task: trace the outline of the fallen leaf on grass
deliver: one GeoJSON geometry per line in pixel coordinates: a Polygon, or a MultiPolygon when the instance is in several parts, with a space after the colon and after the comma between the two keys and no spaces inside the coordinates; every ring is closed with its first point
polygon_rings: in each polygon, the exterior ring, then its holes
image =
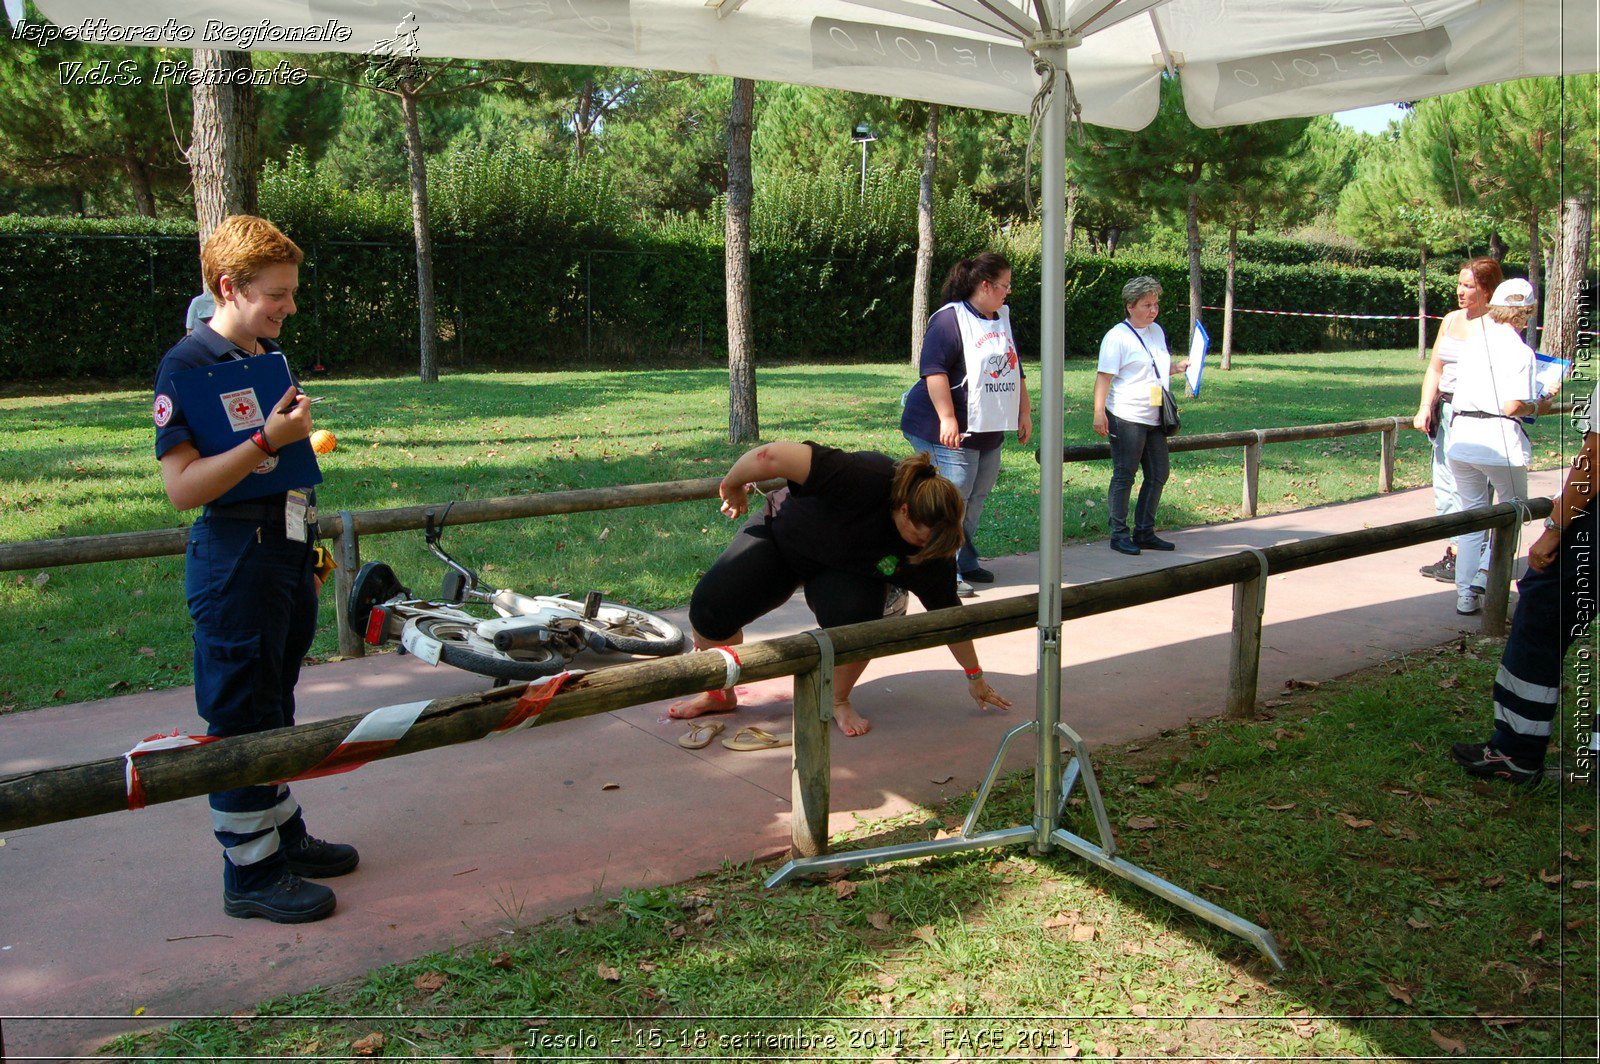
{"type": "Polygon", "coordinates": [[[617,982],[622,978],[618,969],[609,965],[602,963],[597,964],[596,972],[601,979],[608,982],[617,982]]]}
{"type": "Polygon", "coordinates": [[[879,931],[887,931],[891,925],[891,918],[887,913],[881,912],[873,912],[867,916],[868,924],[879,931]]]}
{"type": "Polygon", "coordinates": [[[1074,916],[1066,914],[1058,914],[1045,919],[1041,924],[1042,929],[1055,929],[1063,927],[1070,927],[1075,926],[1077,921],[1074,916]]]}
{"type": "Polygon", "coordinates": [[[857,893],[858,886],[855,882],[847,880],[838,880],[833,883],[833,888],[836,895],[840,900],[847,899],[851,897],[857,893]]]}
{"type": "Polygon", "coordinates": [[[1081,1055],[1081,1049],[1074,1043],[1069,1042],[1062,1047],[1060,1054],[1061,1059],[1078,1059],[1081,1055]]]}
{"type": "Polygon", "coordinates": [[[1392,998],[1408,1006],[1414,1005],[1414,999],[1411,993],[1405,986],[1386,980],[1381,980],[1382,985],[1392,998]]]}
{"type": "Polygon", "coordinates": [[[1460,685],[1456,677],[1451,676],[1437,682],[1437,686],[1442,689],[1452,689],[1460,685]]]}
{"type": "Polygon", "coordinates": [[[1286,689],[1315,690],[1321,686],[1320,682],[1307,680],[1289,679],[1285,685],[1286,689]]]}
{"type": "Polygon", "coordinates": [[[1071,940],[1075,942],[1090,942],[1094,940],[1097,933],[1096,928],[1092,925],[1080,924],[1073,927],[1071,933],[1071,940]]]}
{"type": "Polygon", "coordinates": [[[1461,1041],[1450,1038],[1441,1034],[1430,1027],[1429,1036],[1434,1043],[1447,1053],[1453,1055],[1464,1055],[1466,1050],[1465,1044],[1461,1041]]]}
{"type": "Polygon", "coordinates": [[[155,649],[151,647],[146,646],[138,648],[137,653],[144,656],[150,657],[154,657],[156,653],[155,649]]]}
{"type": "Polygon", "coordinates": [[[1543,945],[1547,940],[1547,935],[1541,928],[1533,932],[1529,937],[1527,942],[1530,947],[1537,948],[1543,945]]]}
{"type": "Polygon", "coordinates": [[[1268,804],[1264,807],[1270,811],[1288,811],[1296,808],[1296,803],[1273,804],[1268,804]]]}
{"type": "MultiPolygon", "coordinates": [[[[1592,889],[1595,885],[1594,881],[1578,880],[1570,883],[1571,888],[1578,890],[1585,890],[1592,889]]],[[[3,840],[0,840],[0,845],[3,845],[3,840]]]]}
{"type": "Polygon", "coordinates": [[[1502,874],[1497,874],[1483,880],[1481,885],[1484,889],[1491,890],[1497,889],[1505,883],[1505,876],[1502,874]]]}
{"type": "Polygon", "coordinates": [[[882,989],[887,990],[892,990],[896,985],[898,981],[896,976],[889,972],[881,971],[875,974],[874,980],[875,984],[882,989]]]}
{"type": "Polygon", "coordinates": [[[1548,874],[1545,870],[1541,869],[1538,874],[1540,881],[1546,885],[1553,886],[1560,884],[1564,878],[1563,874],[1559,872],[1548,874]]]}
{"type": "Polygon", "coordinates": [[[355,1053],[362,1056],[371,1056],[383,1048],[385,1044],[384,1036],[378,1032],[371,1032],[366,1036],[352,1043],[351,1050],[355,1053]]]}
{"type": "Polygon", "coordinates": [[[516,1060],[517,1049],[509,1044],[493,1048],[482,1048],[473,1050],[473,1055],[478,1058],[485,1059],[516,1060]]]}
{"type": "Polygon", "coordinates": [[[669,939],[673,940],[677,940],[686,936],[688,930],[681,924],[671,924],[668,930],[669,939]]]}
{"type": "Polygon", "coordinates": [[[1276,741],[1269,739],[1258,740],[1259,746],[1270,751],[1276,751],[1278,747],[1276,741]]]}
{"type": "Polygon", "coordinates": [[[696,925],[702,927],[708,927],[716,920],[716,914],[714,908],[708,907],[699,912],[694,918],[696,925]]]}
{"type": "Polygon", "coordinates": [[[1354,830],[1359,830],[1369,828],[1374,825],[1374,821],[1367,819],[1361,819],[1345,814],[1340,814],[1339,819],[1348,827],[1354,830]]]}
{"type": "Polygon", "coordinates": [[[1519,1016],[1509,1016],[1486,1014],[1480,1012],[1475,1014],[1486,1026],[1494,1028],[1502,1028],[1520,1025],[1524,1022],[1524,1018],[1519,1016]]]}
{"type": "Polygon", "coordinates": [[[1595,829],[1592,824],[1576,825],[1570,829],[1574,833],[1583,836],[1590,833],[1595,829]]]}
{"type": "Polygon", "coordinates": [[[1431,922],[1420,920],[1414,917],[1408,917],[1406,924],[1412,928],[1418,930],[1430,929],[1432,926],[1431,922]]]}
{"type": "Polygon", "coordinates": [[[1149,1013],[1148,1007],[1141,1003],[1135,1003],[1129,1007],[1129,1014],[1136,1017],[1143,1018],[1148,1017],[1149,1013]]]}
{"type": "Polygon", "coordinates": [[[1134,781],[1136,785],[1143,786],[1148,786],[1157,782],[1158,777],[1154,775],[1144,775],[1137,777],[1134,781]]]}
{"type": "Polygon", "coordinates": [[[1290,704],[1289,700],[1283,699],[1267,699],[1261,703],[1264,708],[1278,708],[1286,706],[1290,704]]]}
{"type": "Polygon", "coordinates": [[[499,952],[489,962],[491,968],[500,969],[510,969],[513,965],[513,961],[510,955],[505,952],[499,952]]]}
{"type": "Polygon", "coordinates": [[[50,574],[47,572],[40,572],[32,579],[32,584],[35,589],[43,589],[50,579],[50,574]]]}
{"type": "Polygon", "coordinates": [[[936,933],[933,927],[929,925],[921,925],[912,932],[912,936],[927,943],[931,944],[936,941],[936,933]]]}
{"type": "Polygon", "coordinates": [[[1115,1044],[1107,1042],[1095,1042],[1095,1052],[1101,1057],[1109,1059],[1120,1057],[1120,1050],[1115,1044]]]}
{"type": "Polygon", "coordinates": [[[1160,822],[1157,818],[1144,816],[1129,817],[1125,825],[1131,830],[1143,831],[1155,829],[1160,826],[1160,822]]]}

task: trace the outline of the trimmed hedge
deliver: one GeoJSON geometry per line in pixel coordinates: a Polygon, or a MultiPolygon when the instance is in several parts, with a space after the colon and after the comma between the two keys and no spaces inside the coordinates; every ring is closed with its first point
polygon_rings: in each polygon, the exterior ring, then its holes
{"type": "MultiPolygon", "coordinates": [[[[450,155],[429,163],[441,353],[445,366],[569,367],[578,363],[638,364],[721,359],[726,354],[721,213],[638,222],[617,199],[603,170],[521,156],[450,155]]],[[[148,376],[163,350],[180,337],[183,312],[200,285],[193,223],[141,219],[97,220],[0,218],[0,372],[6,380],[148,376]]],[[[774,178],[760,186],[752,221],[755,336],[761,360],[835,361],[907,357],[915,249],[916,173],[871,173],[865,198],[854,175],[774,178]]],[[[408,199],[404,192],[344,191],[293,156],[263,177],[262,206],[304,249],[298,320],[289,328],[285,345],[298,366],[406,372],[415,369],[418,321],[408,199]]],[[[1387,314],[1414,314],[1415,270],[1334,263],[1324,252],[1256,236],[1245,250],[1305,263],[1241,261],[1235,285],[1239,307],[1387,314]]],[[[1166,284],[1165,320],[1176,335],[1186,312],[1187,267],[1182,258],[1139,250],[1111,259],[1075,255],[1068,261],[1068,355],[1092,358],[1105,330],[1121,318],[1120,287],[1133,274],[1151,273],[1166,284]]],[[[939,205],[936,284],[955,258],[989,246],[1003,250],[1014,263],[1013,319],[1026,352],[1037,348],[1040,249],[1037,224],[997,234],[982,211],[960,192],[939,205]]],[[[1240,315],[1235,324],[1236,351],[1313,350],[1330,346],[1403,347],[1415,343],[1415,322],[1360,322],[1240,315]]],[[[1441,269],[1430,279],[1431,307],[1453,307],[1453,276],[1441,269]]],[[[1207,300],[1221,301],[1223,263],[1206,257],[1207,300]]],[[[1220,339],[1220,314],[1207,312],[1208,327],[1220,339]]]]}

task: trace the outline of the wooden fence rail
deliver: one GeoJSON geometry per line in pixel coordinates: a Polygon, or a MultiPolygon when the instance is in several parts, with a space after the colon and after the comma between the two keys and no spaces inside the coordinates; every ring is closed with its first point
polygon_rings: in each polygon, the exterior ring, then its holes
{"type": "MultiPolygon", "coordinates": [[[[1264,577],[1388,551],[1483,529],[1496,530],[1483,631],[1503,635],[1516,529],[1522,521],[1547,516],[1551,502],[1540,498],[1524,506],[1512,503],[1275,546],[1063,589],[1064,622],[1218,587],[1234,585],[1235,621],[1227,705],[1231,714],[1251,712],[1255,701],[1264,577]]],[[[147,805],[168,802],[220,790],[290,779],[322,763],[362,717],[354,716],[219,740],[199,747],[141,755],[139,773],[147,805]]],[[[823,712],[823,643],[808,633],[741,646],[742,680],[756,681],[788,675],[796,677],[796,703],[808,716],[796,729],[793,778],[796,852],[825,853],[829,787],[828,729],[810,718],[823,712]]],[[[901,617],[887,618],[825,630],[834,663],[855,662],[1026,629],[1037,621],[1038,595],[1030,594],[901,617]]],[[[725,681],[726,660],[714,651],[624,665],[578,676],[564,686],[532,723],[540,726],[720,687],[725,681]]],[[[0,832],[127,809],[125,762],[121,757],[0,776],[0,832]]],[[[480,738],[494,731],[523,692],[519,687],[433,700],[403,739],[374,756],[385,759],[480,738]]]]}

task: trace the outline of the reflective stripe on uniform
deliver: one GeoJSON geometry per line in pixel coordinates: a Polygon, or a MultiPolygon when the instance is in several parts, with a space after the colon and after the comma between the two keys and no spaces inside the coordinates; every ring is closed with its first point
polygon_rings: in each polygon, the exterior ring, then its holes
{"type": "Polygon", "coordinates": [[[1553,705],[1558,701],[1559,688],[1532,683],[1515,676],[1502,664],[1499,668],[1496,676],[1495,683],[1518,697],[1531,702],[1545,703],[1553,705]]]}
{"type": "Polygon", "coordinates": [[[1552,720],[1534,720],[1516,713],[1497,700],[1495,704],[1495,720],[1505,725],[1510,731],[1523,736],[1548,737],[1552,734],[1552,720]]]}
{"type": "Polygon", "coordinates": [[[279,821],[276,808],[264,810],[238,811],[231,812],[212,809],[211,814],[214,831],[242,835],[250,835],[264,831],[271,831],[275,835],[279,821]]]}
{"type": "Polygon", "coordinates": [[[280,844],[277,831],[269,831],[257,837],[234,846],[226,847],[225,852],[228,860],[236,866],[246,866],[256,864],[271,857],[278,852],[280,844]]]}

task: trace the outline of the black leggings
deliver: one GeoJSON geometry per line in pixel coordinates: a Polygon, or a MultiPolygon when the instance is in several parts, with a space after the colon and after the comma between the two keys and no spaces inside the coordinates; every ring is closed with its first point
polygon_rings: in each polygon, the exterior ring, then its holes
{"type": "Polygon", "coordinates": [[[694,631],[708,640],[721,641],[730,638],[751,622],[784,604],[804,582],[806,602],[822,628],[876,619],[883,616],[886,587],[880,579],[827,568],[804,577],[786,562],[764,523],[745,527],[699,581],[691,597],[690,618],[694,631]]]}

